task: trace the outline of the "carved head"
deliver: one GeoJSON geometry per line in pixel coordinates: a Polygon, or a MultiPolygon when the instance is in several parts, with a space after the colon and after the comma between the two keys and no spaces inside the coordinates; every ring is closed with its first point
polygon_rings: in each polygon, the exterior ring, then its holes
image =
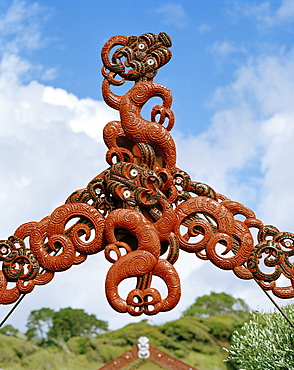
{"type": "Polygon", "coordinates": [[[138,81],[151,80],[155,77],[159,68],[167,63],[171,58],[172,54],[169,48],[173,44],[170,38],[165,32],[160,32],[158,36],[153,33],[146,33],[140,36],[116,36],[107,41],[102,49],[101,55],[104,66],[102,70],[104,77],[111,80],[113,84],[120,84],[127,80],[138,82],[138,81]],[[122,45],[114,51],[110,60],[110,54],[112,47],[122,45]],[[119,81],[114,80],[115,75],[118,75],[123,79],[119,81]]]}

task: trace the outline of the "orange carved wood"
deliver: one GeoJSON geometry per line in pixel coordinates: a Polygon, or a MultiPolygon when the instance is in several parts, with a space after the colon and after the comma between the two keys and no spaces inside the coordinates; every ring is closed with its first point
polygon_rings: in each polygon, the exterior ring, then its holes
{"type": "Polygon", "coordinates": [[[171,109],[172,95],[169,89],[152,81],[158,70],[171,59],[171,39],[165,32],[158,35],[147,33],[138,37],[114,36],[102,48],[103,98],[109,106],[119,111],[120,120],[107,123],[102,134],[107,147],[106,160],[108,167],[88,183],[85,188],[73,192],[65,203],[39,222],[29,222],[22,225],[6,240],[0,241],[0,259],[2,266],[0,273],[0,304],[14,303],[21,295],[31,292],[35,286],[50,283],[55,273],[69,269],[72,265],[84,262],[89,255],[104,251],[106,259],[112,263],[106,277],[105,289],[108,301],[115,310],[133,315],[151,315],[170,310],[178,303],[181,293],[179,276],[174,266],[180,250],[195,254],[198,258],[209,260],[219,268],[232,271],[241,279],[256,279],[263,288],[282,298],[294,298],[294,266],[290,259],[294,252],[294,233],[281,232],[274,226],[264,225],[249,208],[218,193],[208,185],[193,181],[187,173],[176,166],[176,146],[170,132],[174,124],[174,115],[171,109]],[[125,278],[136,277],[138,282],[125,298],[119,295],[118,286],[125,278]],[[149,121],[141,116],[142,107],[153,97],[159,97],[163,104],[152,107],[149,121]],[[152,285],[153,275],[161,278],[167,286],[167,296],[163,297],[152,285]],[[121,86],[127,81],[133,81],[133,85],[126,94],[120,96],[111,91],[112,86],[121,86]],[[289,282],[287,287],[278,287],[276,281],[282,274],[289,282]],[[258,237],[255,243],[252,232],[253,228],[258,230],[258,237]],[[266,267],[271,267],[272,271],[268,273],[266,267]],[[13,287],[8,287],[8,283],[14,283],[13,287]]]}

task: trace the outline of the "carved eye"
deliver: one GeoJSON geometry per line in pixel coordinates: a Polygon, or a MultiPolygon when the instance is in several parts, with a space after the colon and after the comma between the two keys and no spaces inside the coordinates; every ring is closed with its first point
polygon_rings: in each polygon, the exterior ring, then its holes
{"type": "Polygon", "coordinates": [[[123,193],[124,198],[126,198],[126,199],[130,197],[131,196],[131,192],[129,190],[125,190],[123,193]]]}
{"type": "Polygon", "coordinates": [[[130,174],[132,177],[136,177],[138,175],[138,171],[136,169],[132,169],[130,172],[130,174]]]}
{"type": "Polygon", "coordinates": [[[147,60],[148,65],[151,65],[149,66],[154,65],[155,62],[153,58],[151,58],[147,60]]]}
{"type": "Polygon", "coordinates": [[[183,181],[183,178],[179,176],[175,177],[175,184],[177,185],[181,185],[183,181]]]}
{"type": "Polygon", "coordinates": [[[0,251],[2,255],[6,255],[8,252],[8,248],[4,246],[3,245],[0,249],[0,251]]]}
{"type": "Polygon", "coordinates": [[[97,187],[95,190],[95,193],[98,195],[102,194],[101,193],[101,188],[97,187]]]}
{"type": "Polygon", "coordinates": [[[144,43],[140,43],[138,46],[139,49],[142,50],[145,48],[145,44],[144,43]]]}

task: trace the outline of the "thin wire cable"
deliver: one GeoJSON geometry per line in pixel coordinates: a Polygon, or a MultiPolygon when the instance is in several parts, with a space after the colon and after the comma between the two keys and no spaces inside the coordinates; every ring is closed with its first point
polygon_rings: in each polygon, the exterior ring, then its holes
{"type": "MultiPolygon", "coordinates": [[[[1,322],[0,325],[0,329],[8,319],[24,298],[26,295],[27,294],[22,294],[14,305],[8,313],[1,322]]],[[[54,256],[56,256],[61,248],[57,248],[57,249],[53,255],[54,256]]],[[[40,274],[42,274],[45,270],[43,267],[40,271],[40,274]]]]}
{"type": "Polygon", "coordinates": [[[270,300],[282,315],[290,325],[290,326],[294,328],[294,324],[293,323],[290,319],[278,304],[264,288],[260,285],[258,281],[254,278],[255,281],[258,285],[263,291],[270,300]]]}
{"type": "Polygon", "coordinates": [[[11,309],[8,313],[4,318],[0,324],[0,328],[1,328],[11,315],[14,311],[24,298],[25,296],[25,294],[22,294],[18,300],[11,309]]]}

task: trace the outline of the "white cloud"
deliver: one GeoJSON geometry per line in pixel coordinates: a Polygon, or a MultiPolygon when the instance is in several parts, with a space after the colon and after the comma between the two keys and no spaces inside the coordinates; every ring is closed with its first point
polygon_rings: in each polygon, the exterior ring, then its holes
{"type": "Polygon", "coordinates": [[[20,0],[13,0],[6,13],[0,14],[0,51],[2,58],[1,67],[2,71],[1,75],[7,78],[26,78],[26,82],[34,78],[38,78],[44,81],[53,80],[57,73],[55,68],[46,68],[41,65],[32,64],[25,59],[24,55],[33,51],[44,47],[51,41],[42,34],[42,22],[44,23],[51,13],[50,7],[41,6],[36,2],[31,3],[20,0]],[[3,75],[3,69],[6,69],[6,73],[3,75]],[[13,71],[9,76],[8,70],[13,71]],[[18,58],[21,53],[23,58],[18,58]]]}
{"type": "Polygon", "coordinates": [[[159,8],[155,9],[155,12],[159,14],[163,17],[162,21],[163,23],[168,25],[172,25],[178,28],[182,28],[186,25],[188,21],[188,17],[186,12],[182,5],[180,4],[179,4],[170,3],[166,5],[159,8]]]}
{"type": "Polygon", "coordinates": [[[64,90],[59,88],[55,89],[52,87],[47,87],[44,89],[43,96],[44,102],[52,106],[67,108],[75,114],[68,123],[74,132],[85,132],[89,137],[97,140],[103,143],[102,131],[104,126],[108,121],[119,118],[117,113],[107,107],[105,103],[88,98],[82,99],[78,99],[75,95],[71,94],[64,90]],[[103,117],[104,121],[100,121],[99,117],[103,117]]]}
{"type": "Polygon", "coordinates": [[[219,107],[213,117],[211,124],[206,131],[196,137],[192,137],[186,138],[178,135],[177,139],[179,163],[184,162],[182,166],[192,177],[196,181],[204,182],[210,184],[218,192],[238,199],[234,200],[249,202],[251,198],[256,196],[256,192],[254,188],[248,187],[248,183],[240,181],[239,176],[240,172],[256,158],[259,143],[256,139],[259,129],[256,125],[252,114],[251,107],[241,102],[238,104],[223,108],[219,107]],[[195,163],[195,154],[197,159],[195,163]]]}
{"type": "MultiPolygon", "coordinates": [[[[0,217],[0,239],[6,239],[22,223],[34,220],[38,221],[62,204],[73,191],[86,186],[90,180],[108,166],[105,161],[105,146],[102,141],[102,131],[106,122],[117,118],[117,113],[100,102],[89,98],[81,99],[64,90],[51,87],[35,81],[25,84],[21,81],[29,79],[35,66],[20,55],[28,39],[19,40],[18,35],[24,31],[26,3],[15,1],[0,25],[10,24],[17,42],[8,42],[18,47],[4,47],[0,52],[0,164],[1,168],[0,197],[1,210],[0,217]]],[[[79,280],[76,280],[78,294],[73,295],[73,286],[70,282],[77,278],[76,270],[66,275],[60,274],[53,283],[34,292],[31,299],[26,297],[26,301],[12,321],[15,326],[24,330],[24,319],[32,309],[46,305],[57,307],[73,304],[79,307],[92,307],[92,296],[84,297],[84,285],[89,283],[89,277],[97,282],[97,298],[96,303],[105,298],[103,293],[104,276],[108,267],[106,263],[97,270],[97,265],[87,261],[83,266],[79,266],[79,280]],[[66,290],[60,290],[63,278],[66,290]],[[67,290],[67,302],[62,298],[67,290]]],[[[96,312],[100,318],[104,317],[101,309],[105,306],[96,304],[96,312]]],[[[1,319],[10,307],[0,306],[1,319]]],[[[32,27],[31,22],[27,27],[32,27]]]]}
{"type": "Polygon", "coordinates": [[[260,217],[266,217],[266,223],[278,222],[282,228],[291,225],[285,220],[293,218],[293,206],[292,191],[294,184],[294,177],[291,169],[294,152],[293,142],[294,136],[293,124],[294,112],[293,98],[294,84],[294,72],[293,67],[294,53],[292,49],[288,52],[282,51],[276,55],[264,56],[251,60],[237,71],[234,81],[227,86],[216,90],[212,106],[215,110],[211,126],[201,135],[184,139],[178,138],[178,154],[180,159],[184,158],[193,177],[217,186],[216,190],[237,197],[237,200],[252,204],[252,197],[258,197],[256,207],[260,217]],[[195,153],[189,154],[189,148],[194,148],[200,157],[196,164],[193,160],[195,153]],[[282,209],[277,217],[277,206],[282,201],[282,209]]]}
{"type": "Polygon", "coordinates": [[[238,53],[245,53],[246,49],[243,47],[239,45],[238,46],[232,42],[230,41],[224,41],[220,42],[216,41],[209,49],[209,51],[217,57],[225,58],[233,54],[238,53]]]}
{"type": "Polygon", "coordinates": [[[208,24],[203,23],[199,25],[198,30],[201,33],[206,33],[210,31],[211,30],[211,26],[208,24]]]}
{"type": "Polygon", "coordinates": [[[102,166],[107,166],[104,160],[105,147],[102,141],[102,128],[109,118],[115,119],[117,114],[112,114],[102,103],[87,99],[80,100],[75,96],[61,89],[56,89],[33,81],[28,85],[6,85],[0,89],[0,114],[2,118],[0,123],[1,161],[2,175],[5,181],[1,182],[0,189],[2,196],[2,210],[8,210],[2,213],[1,234],[5,231],[4,225],[17,225],[19,218],[10,213],[12,197],[14,205],[19,205],[18,216],[23,213],[28,214],[33,210],[32,216],[36,217],[36,212],[41,217],[42,207],[55,203],[53,194],[61,194],[62,187],[68,190],[63,192],[65,198],[61,202],[77,187],[85,186],[90,179],[100,172],[102,166]],[[3,200],[3,192],[8,195],[3,200]],[[42,194],[46,195],[46,202],[42,194]]]}
{"type": "Polygon", "coordinates": [[[40,48],[41,46],[45,44],[45,39],[42,37],[40,23],[41,16],[43,20],[48,16],[49,8],[42,7],[36,2],[30,3],[20,0],[13,0],[11,5],[6,12],[0,18],[0,37],[1,43],[0,50],[12,53],[17,53],[21,50],[27,49],[32,50],[40,48]]]}
{"type": "MultiPolygon", "coordinates": [[[[206,182],[219,192],[250,207],[264,223],[274,225],[282,231],[293,231],[294,205],[294,175],[292,170],[294,154],[294,106],[293,102],[294,80],[294,53],[292,49],[288,52],[282,50],[279,54],[253,58],[236,71],[234,82],[216,90],[212,106],[215,111],[209,128],[200,135],[188,138],[176,132],[178,159],[179,167],[185,169],[195,181],[206,182]]],[[[182,302],[187,306],[193,302],[195,295],[208,294],[210,290],[225,291],[236,296],[241,296],[253,308],[270,309],[271,305],[259,287],[253,282],[239,281],[230,273],[220,270],[206,262],[205,266],[197,264],[192,258],[185,263],[185,272],[191,275],[183,280],[183,293],[182,302]],[[195,286],[188,282],[197,281],[195,286]]],[[[279,300],[280,304],[288,301],[279,300]]],[[[285,285],[292,285],[289,281],[285,285]]]]}
{"type": "Polygon", "coordinates": [[[256,5],[251,2],[246,2],[242,1],[233,4],[237,4],[237,11],[242,14],[246,16],[251,18],[256,19],[258,26],[263,28],[276,27],[284,25],[288,25],[294,21],[294,4],[292,0],[284,0],[272,2],[266,1],[259,3],[261,4],[256,5]]]}
{"type": "Polygon", "coordinates": [[[281,5],[276,14],[277,14],[277,18],[282,21],[289,20],[289,21],[293,21],[294,19],[294,2],[291,0],[284,0],[281,5]]]}
{"type": "Polygon", "coordinates": [[[56,68],[50,68],[44,70],[44,72],[42,67],[42,72],[41,77],[40,77],[42,81],[50,81],[55,79],[57,75],[57,71],[56,68]]]}
{"type": "MultiPolygon", "coordinates": [[[[260,309],[266,311],[273,311],[274,307],[272,303],[254,280],[242,280],[238,278],[230,271],[221,270],[209,262],[204,261],[199,269],[194,269],[188,277],[183,280],[183,293],[182,300],[184,309],[195,302],[195,297],[210,293],[212,291],[220,293],[225,292],[236,298],[242,298],[249,306],[253,310],[260,309]],[[190,287],[188,291],[186,291],[186,286],[190,287]],[[195,284],[191,284],[191,282],[195,282],[195,284]]],[[[274,299],[280,306],[285,305],[286,301],[285,300],[274,297],[274,299]]]]}

